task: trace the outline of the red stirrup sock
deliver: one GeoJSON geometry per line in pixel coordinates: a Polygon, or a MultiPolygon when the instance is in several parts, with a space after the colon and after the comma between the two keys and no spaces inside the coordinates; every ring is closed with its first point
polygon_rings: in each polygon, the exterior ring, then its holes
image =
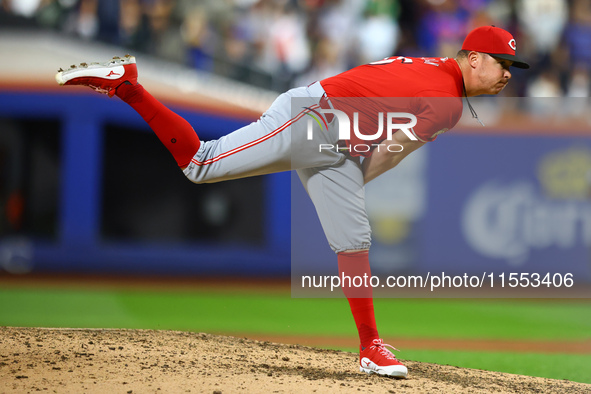
{"type": "Polygon", "coordinates": [[[374,312],[373,299],[373,292],[369,282],[371,275],[368,250],[350,253],[339,253],[338,257],[339,275],[343,281],[342,285],[343,291],[348,300],[358,330],[361,346],[364,348],[371,345],[372,341],[379,338],[374,312]],[[368,287],[355,287],[354,284],[359,284],[359,278],[354,283],[353,278],[356,277],[363,278],[366,273],[368,287]]]}
{"type": "Polygon", "coordinates": [[[189,165],[193,157],[198,150],[201,143],[197,135],[191,125],[184,119],[166,107],[145,90],[141,84],[133,85],[128,83],[124,83],[117,88],[116,95],[138,112],[156,134],[159,139],[171,153],[175,159],[179,167],[183,168],[189,165]]]}

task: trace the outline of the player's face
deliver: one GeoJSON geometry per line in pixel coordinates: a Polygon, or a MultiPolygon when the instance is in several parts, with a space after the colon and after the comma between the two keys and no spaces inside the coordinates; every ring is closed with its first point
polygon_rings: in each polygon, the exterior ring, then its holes
{"type": "Polygon", "coordinates": [[[484,94],[488,94],[495,95],[500,93],[508,83],[511,77],[511,73],[509,69],[513,62],[505,59],[496,58],[490,55],[481,53],[481,59],[482,63],[480,68],[479,81],[484,94]]]}

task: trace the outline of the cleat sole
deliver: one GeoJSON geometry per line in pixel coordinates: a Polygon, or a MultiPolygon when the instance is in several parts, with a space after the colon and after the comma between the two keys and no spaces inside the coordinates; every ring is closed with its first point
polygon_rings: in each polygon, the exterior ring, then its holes
{"type": "Polygon", "coordinates": [[[389,372],[387,372],[383,370],[377,370],[377,371],[372,369],[366,368],[360,366],[360,372],[364,372],[368,374],[369,375],[373,374],[377,374],[383,376],[387,376],[397,378],[406,378],[408,373],[408,371],[406,367],[402,366],[399,367],[401,368],[396,368],[393,370],[389,372]]]}

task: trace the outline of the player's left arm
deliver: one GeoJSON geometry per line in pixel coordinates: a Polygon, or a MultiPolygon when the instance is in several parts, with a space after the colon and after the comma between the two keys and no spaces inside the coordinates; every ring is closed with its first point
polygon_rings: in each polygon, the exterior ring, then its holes
{"type": "Polygon", "coordinates": [[[392,140],[385,140],[380,143],[381,145],[379,151],[376,147],[370,157],[365,159],[362,164],[364,176],[364,183],[367,183],[387,171],[393,168],[411,153],[426,144],[422,142],[412,140],[403,132],[399,130],[392,134],[392,140]],[[386,147],[392,145],[391,150],[386,147]]]}

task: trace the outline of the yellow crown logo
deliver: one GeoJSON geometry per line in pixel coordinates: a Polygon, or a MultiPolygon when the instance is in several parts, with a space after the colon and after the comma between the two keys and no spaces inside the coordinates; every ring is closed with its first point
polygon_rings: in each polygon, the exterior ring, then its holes
{"type": "Polygon", "coordinates": [[[569,149],[552,153],[543,158],[540,162],[538,170],[538,175],[540,183],[546,195],[551,198],[562,199],[587,199],[591,198],[591,148],[574,147],[569,149]]]}

